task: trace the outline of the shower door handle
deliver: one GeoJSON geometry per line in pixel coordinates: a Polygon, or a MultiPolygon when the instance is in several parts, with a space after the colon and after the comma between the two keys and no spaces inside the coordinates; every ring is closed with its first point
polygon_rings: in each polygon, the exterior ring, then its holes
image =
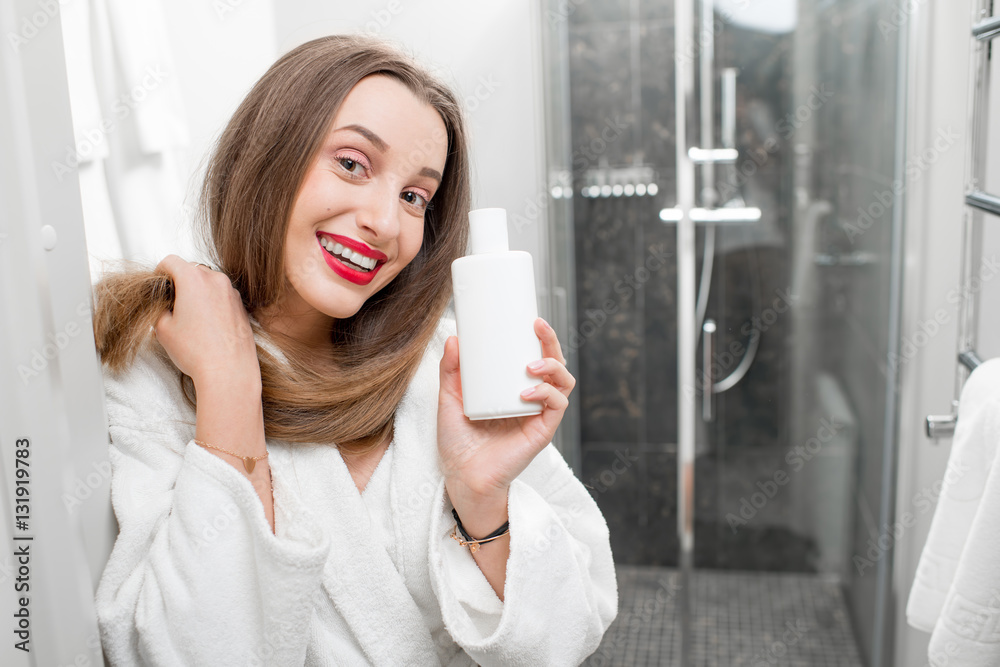
{"type": "Polygon", "coordinates": [[[716,324],[714,320],[709,319],[704,322],[702,327],[703,345],[702,371],[703,377],[702,402],[702,416],[704,422],[714,422],[714,382],[711,370],[715,342],[716,324]]]}
{"type": "Polygon", "coordinates": [[[949,438],[953,436],[957,425],[958,413],[958,400],[952,400],[952,413],[945,415],[927,415],[925,418],[925,433],[928,438],[936,441],[943,438],[949,438]]]}
{"type": "Polygon", "coordinates": [[[935,440],[942,438],[953,437],[957,422],[957,416],[953,414],[951,415],[928,415],[925,419],[925,432],[928,438],[935,440]]]}

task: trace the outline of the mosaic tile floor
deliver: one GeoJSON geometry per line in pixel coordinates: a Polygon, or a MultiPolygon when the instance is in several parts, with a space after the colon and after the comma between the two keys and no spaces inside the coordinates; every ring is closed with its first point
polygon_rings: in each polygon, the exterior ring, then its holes
{"type": "MultiPolygon", "coordinates": [[[[775,665],[801,667],[864,667],[853,637],[842,593],[835,579],[815,574],[739,572],[701,569],[692,576],[692,667],[763,667],[775,665]]],[[[619,589],[619,615],[607,632],[600,647],[584,664],[593,667],[641,667],[680,666],[679,574],[672,568],[618,565],[617,569],[619,589]]]]}

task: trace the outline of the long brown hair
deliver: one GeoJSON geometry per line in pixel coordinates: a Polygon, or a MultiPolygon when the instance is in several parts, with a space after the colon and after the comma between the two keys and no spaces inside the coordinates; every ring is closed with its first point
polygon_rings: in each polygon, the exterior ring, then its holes
{"type": "MultiPolygon", "coordinates": [[[[332,359],[309,357],[291,341],[271,336],[254,322],[254,330],[279,346],[289,361],[285,366],[258,345],[266,437],[294,442],[331,443],[355,452],[373,447],[391,433],[395,411],[432,336],[450,297],[450,263],[465,252],[470,194],[467,130],[457,98],[409,57],[382,41],[362,36],[330,36],[308,42],[283,55],[254,86],[220,136],[208,164],[200,198],[200,223],[216,268],[229,276],[251,315],[275,303],[287,287],[283,253],[286,228],[297,193],[339,107],[356,83],[368,75],[381,74],[396,78],[441,115],[447,131],[448,153],[443,179],[425,216],[423,242],[417,256],[391,283],[369,299],[353,317],[336,321],[331,334],[335,351],[332,359]]],[[[102,360],[112,372],[121,372],[131,364],[161,312],[173,306],[173,280],[153,269],[107,273],[95,287],[95,337],[102,360]]],[[[178,372],[187,397],[194,402],[192,380],[178,372]]]]}

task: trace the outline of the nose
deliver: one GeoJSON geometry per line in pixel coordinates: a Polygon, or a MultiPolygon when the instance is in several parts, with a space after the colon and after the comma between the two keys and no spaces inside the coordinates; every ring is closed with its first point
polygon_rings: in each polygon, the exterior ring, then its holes
{"type": "Polygon", "coordinates": [[[358,207],[356,215],[356,223],[360,230],[373,242],[383,243],[396,237],[399,232],[399,213],[400,200],[386,187],[372,187],[366,188],[358,207]]]}

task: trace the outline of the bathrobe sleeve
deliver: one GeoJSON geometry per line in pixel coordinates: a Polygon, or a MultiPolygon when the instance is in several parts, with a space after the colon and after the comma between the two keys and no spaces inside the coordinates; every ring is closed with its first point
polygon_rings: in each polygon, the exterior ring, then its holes
{"type": "Polygon", "coordinates": [[[430,560],[432,584],[440,603],[444,622],[453,639],[480,665],[578,665],[598,648],[601,638],[617,614],[618,593],[607,525],[596,503],[553,445],[549,444],[511,485],[508,500],[510,547],[503,601],[499,599],[467,549],[450,537],[454,522],[451,516],[451,505],[441,485],[441,504],[432,521],[430,560]]]}
{"type": "Polygon", "coordinates": [[[320,576],[330,544],[288,486],[280,468],[271,462],[278,535],[272,534],[256,492],[248,480],[229,464],[191,442],[195,413],[183,404],[176,370],[160,357],[146,352],[123,377],[104,376],[111,436],[112,502],[120,532],[96,593],[96,608],[105,651],[112,665],[302,665],[305,660],[314,596],[320,595],[320,576]]]}

